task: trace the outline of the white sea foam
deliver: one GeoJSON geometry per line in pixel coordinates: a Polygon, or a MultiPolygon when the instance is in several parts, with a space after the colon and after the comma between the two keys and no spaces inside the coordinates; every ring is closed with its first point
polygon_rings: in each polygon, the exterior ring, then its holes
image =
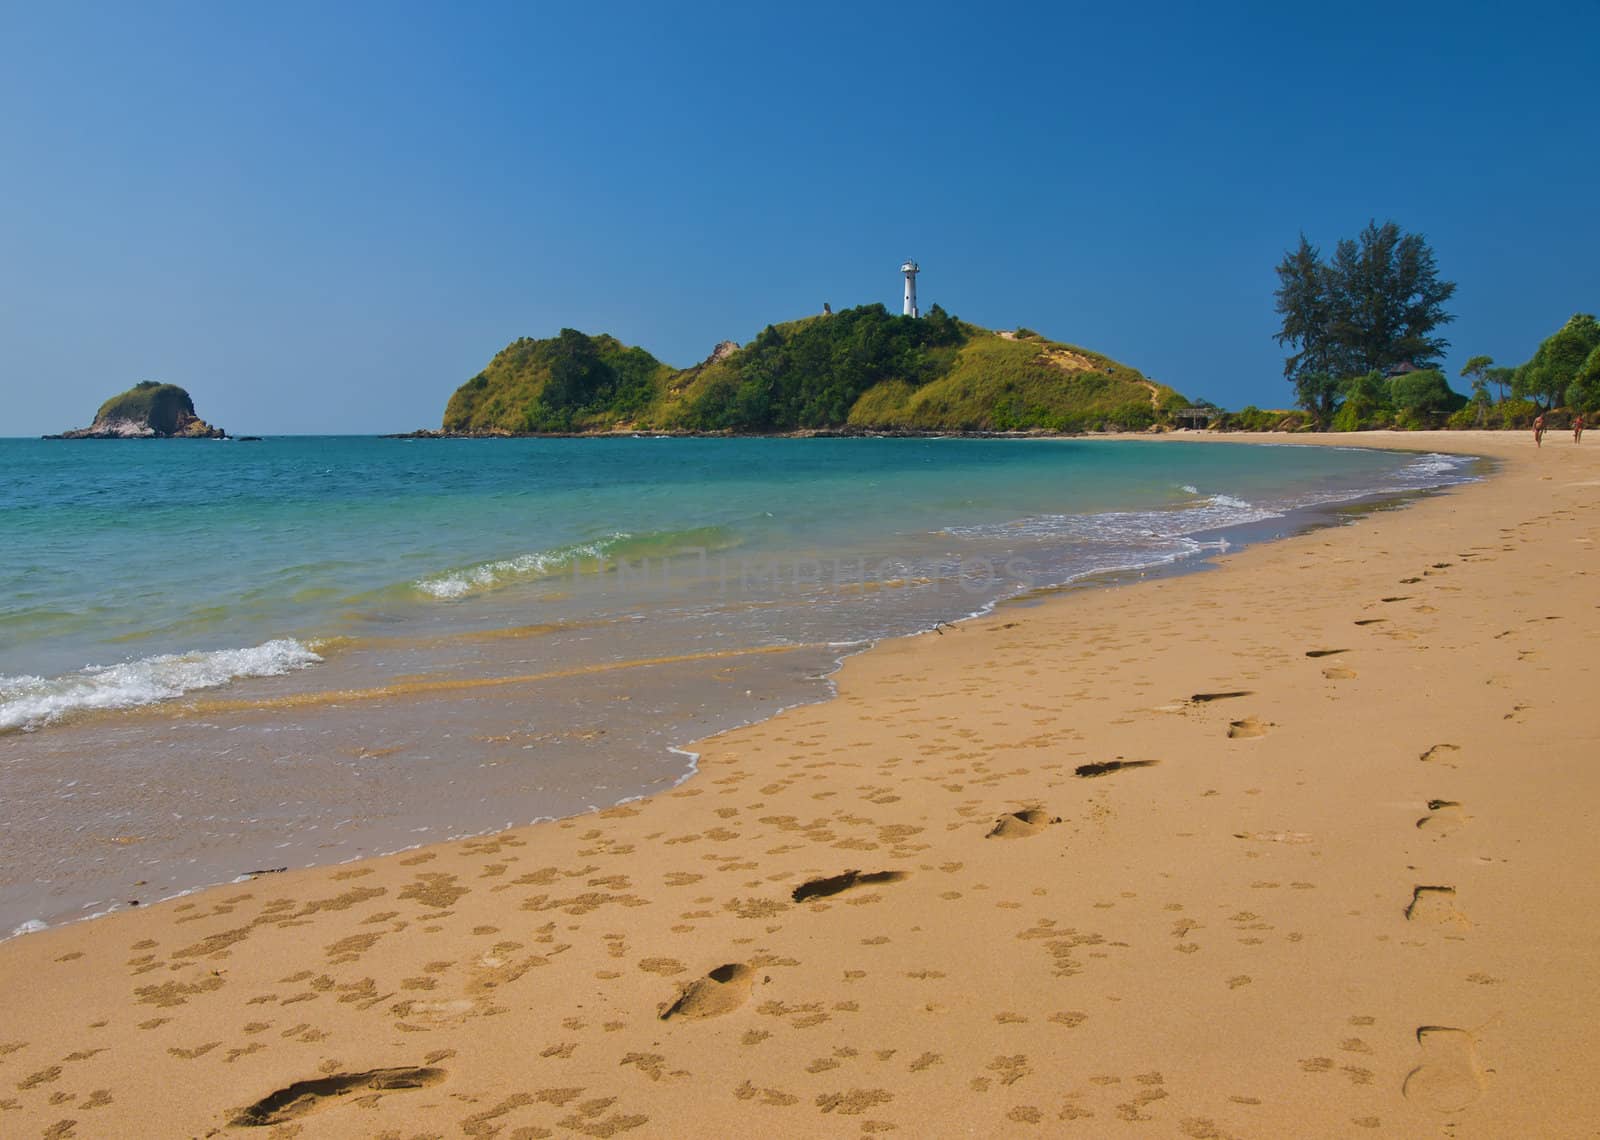
{"type": "Polygon", "coordinates": [[[1429,453],[1408,464],[1398,474],[1403,478],[1421,481],[1434,481],[1441,475],[1457,476],[1461,474],[1471,461],[1471,457],[1436,453],[1429,453]]]}
{"type": "Polygon", "coordinates": [[[0,731],[39,728],[75,711],[131,708],[177,697],[191,691],[214,688],[242,678],[276,676],[320,662],[323,658],[295,639],[282,638],[253,647],[152,656],[110,666],[95,666],[57,677],[0,676],[0,731]]]}
{"type": "Polygon", "coordinates": [[[1309,491],[1276,498],[1270,507],[1222,493],[1206,494],[1190,483],[1178,488],[1187,494],[1201,497],[1179,508],[1160,510],[1072,515],[1036,515],[1001,523],[946,528],[942,533],[961,538],[1046,541],[1061,539],[1122,544],[1132,542],[1155,546],[1196,533],[1281,518],[1290,510],[1329,505],[1377,495],[1413,492],[1476,481],[1469,469],[1474,457],[1427,452],[1366,487],[1349,487],[1334,491],[1309,491]]]}
{"type": "Polygon", "coordinates": [[[1471,473],[1470,466],[1476,459],[1471,456],[1427,453],[1384,477],[1383,483],[1367,487],[1330,492],[1303,492],[1288,499],[1285,506],[1296,509],[1329,505],[1377,495],[1408,494],[1476,482],[1479,478],[1471,473]]]}
{"type": "Polygon", "coordinates": [[[962,538],[1049,540],[1063,538],[1094,542],[1116,542],[1168,540],[1203,531],[1281,517],[1281,513],[1232,496],[1216,493],[1180,509],[1125,512],[1106,512],[1084,515],[1051,514],[1031,516],[1002,523],[947,528],[943,533],[962,538]]]}
{"type": "Polygon", "coordinates": [[[515,581],[527,581],[562,573],[581,561],[605,559],[619,544],[631,537],[623,532],[590,542],[527,553],[512,558],[485,562],[419,579],[413,585],[423,593],[439,599],[450,600],[488,591],[515,581]]]}

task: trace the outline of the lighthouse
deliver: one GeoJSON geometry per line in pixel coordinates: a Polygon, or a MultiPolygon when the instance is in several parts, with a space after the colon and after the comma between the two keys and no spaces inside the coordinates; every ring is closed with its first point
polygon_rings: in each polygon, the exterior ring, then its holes
{"type": "Polygon", "coordinates": [[[920,268],[914,260],[908,259],[901,265],[901,270],[904,275],[904,297],[903,314],[912,317],[919,317],[920,313],[917,305],[916,292],[916,277],[920,268]]]}

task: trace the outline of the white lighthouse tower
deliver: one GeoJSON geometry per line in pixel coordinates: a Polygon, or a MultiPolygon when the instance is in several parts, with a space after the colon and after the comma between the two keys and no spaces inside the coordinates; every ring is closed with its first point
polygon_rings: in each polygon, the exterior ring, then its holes
{"type": "Polygon", "coordinates": [[[916,296],[916,277],[920,268],[914,260],[908,259],[900,266],[905,278],[903,315],[913,317],[920,317],[916,296]]]}

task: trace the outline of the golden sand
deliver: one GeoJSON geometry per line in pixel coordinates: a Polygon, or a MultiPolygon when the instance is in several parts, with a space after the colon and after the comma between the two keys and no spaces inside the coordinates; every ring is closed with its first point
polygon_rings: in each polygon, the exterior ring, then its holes
{"type": "Polygon", "coordinates": [[[1458,433],[1360,437],[1363,444],[1480,453],[1504,460],[1490,481],[1223,559],[1221,569],[1008,606],[952,631],[887,643],[846,663],[836,698],[709,741],[697,776],[671,793],[597,814],[340,867],[274,875],[0,945],[0,1134],[9,1137],[375,1137],[780,1136],[1587,1137],[1599,1134],[1597,937],[1600,911],[1595,642],[1600,445],[1458,433]]]}

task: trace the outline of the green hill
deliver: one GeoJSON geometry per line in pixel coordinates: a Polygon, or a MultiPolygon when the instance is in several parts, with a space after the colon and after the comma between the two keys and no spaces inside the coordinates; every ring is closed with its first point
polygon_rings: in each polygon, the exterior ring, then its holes
{"type": "Polygon", "coordinates": [[[892,315],[880,303],[767,327],[744,348],[724,343],[706,362],[675,371],[641,348],[626,346],[612,337],[563,329],[557,338],[514,341],[451,397],[441,425],[446,433],[506,434],[648,430],[704,432],[765,433],[817,429],[908,431],[968,431],[1142,429],[1162,420],[1167,410],[1187,403],[1176,392],[1105,356],[1026,332],[998,333],[954,319],[936,305],[921,319],[892,315]]]}
{"type": "Polygon", "coordinates": [[[644,422],[657,413],[673,371],[642,349],[626,346],[609,335],[589,336],[572,329],[563,329],[558,337],[544,340],[520,338],[498,353],[484,370],[461,386],[450,399],[444,418],[445,431],[480,434],[507,434],[606,430],[625,423],[644,422]]]}

